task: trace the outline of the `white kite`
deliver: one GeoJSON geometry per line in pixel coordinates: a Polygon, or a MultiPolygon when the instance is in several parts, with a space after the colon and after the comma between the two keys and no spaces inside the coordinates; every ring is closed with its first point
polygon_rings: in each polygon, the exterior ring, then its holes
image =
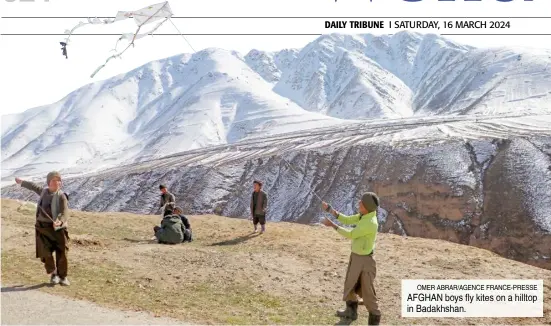
{"type": "Polygon", "coordinates": [[[133,18],[138,28],[134,33],[125,33],[117,40],[114,51],[116,52],[116,48],[119,42],[123,40],[130,40],[130,42],[126,48],[121,52],[113,55],[106,59],[105,63],[99,67],[92,73],[91,78],[92,78],[106,65],[108,61],[114,58],[119,57],[131,46],[134,46],[134,41],[144,37],[153,33],[163,24],[168,20],[173,24],[183,38],[182,34],[170,19],[173,15],[170,7],[167,1],[157,4],[151,5],[135,11],[119,11],[114,19],[107,19],[101,20],[97,18],[88,18],[88,22],[82,22],[82,21],[70,30],[66,30],[65,32],[68,36],[64,42],[59,42],[62,46],[62,54],[68,59],[66,47],[73,32],[77,29],[85,25],[92,24],[96,25],[101,24],[111,24],[119,21],[133,18]],[[153,28],[146,32],[139,33],[142,27],[153,22],[158,22],[153,28]]]}

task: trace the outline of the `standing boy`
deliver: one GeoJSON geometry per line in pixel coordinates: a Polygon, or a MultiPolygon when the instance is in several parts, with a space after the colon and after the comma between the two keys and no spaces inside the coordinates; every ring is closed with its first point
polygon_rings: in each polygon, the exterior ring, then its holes
{"type": "Polygon", "coordinates": [[[68,263],[67,256],[69,237],[68,235],[67,224],[69,214],[68,203],[68,197],[61,189],[61,176],[59,172],[54,171],[47,174],[47,187],[45,188],[34,183],[15,178],[16,183],[29,190],[33,191],[40,196],[37,206],[35,229],[36,253],[36,258],[40,258],[44,266],[52,284],[59,284],[67,286],[70,284],[67,278],[68,270],[68,263]],[[56,256],[54,262],[53,252],[55,252],[56,256]]]}
{"type": "Polygon", "coordinates": [[[250,204],[251,214],[253,220],[254,230],[255,234],[257,231],[257,226],[260,222],[261,228],[261,233],[265,233],[266,214],[267,206],[268,202],[267,195],[262,189],[262,182],[258,180],[254,180],[253,185],[254,191],[253,191],[250,204]]]}

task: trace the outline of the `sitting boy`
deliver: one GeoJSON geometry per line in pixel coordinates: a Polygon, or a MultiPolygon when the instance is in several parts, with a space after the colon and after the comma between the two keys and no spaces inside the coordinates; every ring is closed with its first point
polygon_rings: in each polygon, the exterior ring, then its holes
{"type": "Polygon", "coordinates": [[[182,215],[183,211],[180,207],[175,207],[174,210],[174,214],[179,216],[185,228],[184,233],[184,241],[192,242],[192,229],[189,222],[188,218],[184,215],[183,214],[182,215]]]}
{"type": "Polygon", "coordinates": [[[184,236],[186,229],[179,216],[171,213],[170,213],[165,216],[161,222],[161,226],[155,226],[154,229],[155,237],[159,243],[164,244],[173,244],[182,243],[184,240],[184,236]]]}

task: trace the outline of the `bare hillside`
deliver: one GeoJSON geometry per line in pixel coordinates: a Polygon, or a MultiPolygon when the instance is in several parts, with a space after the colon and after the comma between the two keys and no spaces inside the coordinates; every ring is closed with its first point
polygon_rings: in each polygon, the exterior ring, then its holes
{"type": "MultiPolygon", "coordinates": [[[[172,246],[151,243],[152,227],[159,222],[160,216],[102,212],[96,213],[73,211],[70,220],[72,241],[70,255],[72,287],[43,287],[43,291],[95,302],[107,306],[150,311],[160,316],[176,318],[190,323],[259,324],[328,324],[337,322],[334,311],[342,306],[340,299],[349,252],[349,242],[327,228],[290,223],[270,223],[266,235],[252,235],[250,222],[212,215],[189,216],[197,240],[192,243],[172,246]]],[[[380,233],[376,254],[378,269],[376,284],[384,315],[382,323],[387,324],[523,324],[545,324],[551,322],[551,271],[508,260],[488,251],[448,242],[380,233]],[[400,319],[400,281],[407,278],[524,279],[545,279],[545,318],[465,319],[400,319]]],[[[34,212],[15,200],[2,199],[2,283],[35,284],[47,280],[41,265],[34,257],[34,212]]],[[[367,322],[367,313],[362,307],[358,324],[367,322]]]]}

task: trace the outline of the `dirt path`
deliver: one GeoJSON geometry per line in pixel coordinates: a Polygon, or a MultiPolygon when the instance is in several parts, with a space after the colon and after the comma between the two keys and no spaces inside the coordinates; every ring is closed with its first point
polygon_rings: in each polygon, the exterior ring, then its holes
{"type": "Polygon", "coordinates": [[[42,292],[37,289],[44,285],[32,286],[34,287],[14,286],[2,286],[1,301],[1,319],[2,325],[40,324],[57,325],[63,324],[72,325],[155,325],[159,324],[166,325],[176,325],[182,323],[174,319],[162,318],[157,318],[150,314],[141,312],[125,311],[104,308],[89,302],[77,300],[72,300],[42,292]]]}

